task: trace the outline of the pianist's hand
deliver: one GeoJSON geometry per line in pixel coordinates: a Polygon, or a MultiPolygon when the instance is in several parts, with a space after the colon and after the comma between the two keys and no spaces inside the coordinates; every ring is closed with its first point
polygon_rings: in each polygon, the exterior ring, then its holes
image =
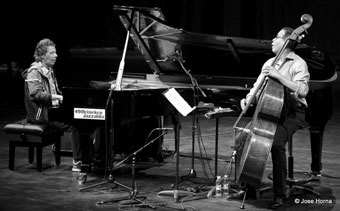
{"type": "Polygon", "coordinates": [[[59,102],[60,105],[63,101],[63,96],[61,95],[56,94],[52,94],[52,101],[56,100],[60,101],[59,102]]]}

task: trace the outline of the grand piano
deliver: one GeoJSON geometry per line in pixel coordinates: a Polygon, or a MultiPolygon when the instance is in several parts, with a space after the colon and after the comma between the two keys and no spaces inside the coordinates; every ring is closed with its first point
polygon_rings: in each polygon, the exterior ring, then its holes
{"type": "MultiPolygon", "coordinates": [[[[265,40],[223,36],[195,33],[169,26],[160,8],[147,8],[123,6],[114,6],[113,10],[118,16],[128,34],[127,39],[134,42],[135,46],[132,52],[138,58],[143,58],[149,72],[144,73],[145,67],[133,72],[116,72],[111,70],[110,78],[104,81],[91,80],[88,87],[64,87],[62,92],[67,93],[64,98],[65,119],[69,122],[85,128],[85,130],[105,125],[105,121],[89,119],[74,119],[74,108],[104,109],[106,113],[106,120],[110,119],[109,124],[105,129],[114,129],[114,149],[123,150],[128,146],[119,143],[125,142],[126,127],[123,125],[129,125],[146,131],[143,121],[153,116],[158,127],[162,127],[164,122],[173,124],[176,132],[180,127],[179,114],[165,98],[161,93],[172,87],[176,88],[191,106],[196,106],[199,101],[211,103],[217,107],[230,108],[236,116],[240,111],[239,102],[251,88],[257,77],[264,61],[273,56],[271,49],[271,40],[265,40]],[[120,83],[120,89],[116,89],[118,79],[120,83]],[[198,86],[199,91],[195,92],[198,86]]],[[[335,65],[325,52],[305,44],[300,44],[295,52],[306,60],[311,75],[310,92],[307,98],[309,106],[308,115],[312,152],[311,172],[320,172],[322,168],[321,156],[324,128],[332,114],[333,104],[333,93],[332,82],[337,78],[335,65]]],[[[72,49],[71,54],[75,57],[81,57],[81,55],[95,55],[99,52],[107,57],[116,55],[113,47],[103,49],[72,49]]],[[[127,58],[123,61],[128,63],[131,50],[124,53],[121,49],[121,58],[127,58]]],[[[159,143],[155,148],[159,150],[159,143]]],[[[142,145],[137,143],[136,148],[142,145]]],[[[146,140],[140,140],[142,144],[146,140]]]]}

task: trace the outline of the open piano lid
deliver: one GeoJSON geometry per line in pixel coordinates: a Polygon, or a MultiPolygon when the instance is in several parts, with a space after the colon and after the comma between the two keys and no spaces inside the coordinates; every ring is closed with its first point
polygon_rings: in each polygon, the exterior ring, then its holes
{"type": "MultiPolygon", "coordinates": [[[[187,68],[191,70],[193,75],[201,75],[238,76],[250,75],[238,72],[247,69],[244,65],[247,64],[243,60],[245,56],[249,57],[250,55],[255,58],[257,56],[261,57],[260,63],[266,58],[272,54],[270,46],[271,41],[212,35],[206,34],[194,33],[172,27],[168,25],[162,12],[159,8],[142,8],[119,6],[115,6],[114,10],[118,15],[125,28],[130,31],[131,35],[130,37],[134,42],[147,63],[155,74],[184,74],[178,63],[174,61],[174,58],[179,58],[183,60],[187,68]],[[221,66],[225,67],[222,72],[221,66]]],[[[255,76],[259,72],[255,72],[255,76]]]]}
{"type": "MultiPolygon", "coordinates": [[[[182,29],[174,28],[168,25],[164,16],[160,8],[147,8],[123,6],[114,6],[114,10],[118,15],[126,30],[130,30],[130,37],[134,42],[136,46],[153,72],[161,77],[164,76],[184,75],[184,71],[176,60],[180,59],[196,78],[201,83],[207,84],[226,83],[225,79],[228,78],[228,83],[240,86],[246,85],[250,85],[248,79],[254,80],[258,75],[263,63],[269,58],[274,56],[271,50],[271,40],[264,40],[213,35],[189,32],[182,29]],[[231,80],[231,78],[240,81],[231,80]]],[[[323,81],[327,82],[336,80],[336,69],[332,60],[324,53],[314,48],[302,44],[296,49],[296,53],[303,57],[309,65],[309,70],[311,74],[311,80],[323,81]]]]}

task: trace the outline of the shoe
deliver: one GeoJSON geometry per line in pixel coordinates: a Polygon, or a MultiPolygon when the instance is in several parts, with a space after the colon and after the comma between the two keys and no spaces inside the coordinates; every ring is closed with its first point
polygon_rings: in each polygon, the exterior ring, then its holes
{"type": "Polygon", "coordinates": [[[100,159],[93,157],[95,158],[92,158],[93,163],[96,165],[102,165],[104,162],[100,159]]]}
{"type": "Polygon", "coordinates": [[[236,199],[242,200],[244,196],[245,192],[244,190],[241,190],[235,193],[229,193],[226,197],[227,200],[231,200],[236,199]]]}
{"type": "Polygon", "coordinates": [[[274,210],[279,208],[283,206],[285,203],[285,201],[283,197],[274,197],[273,201],[272,202],[269,207],[269,208],[274,210]]]}
{"type": "Polygon", "coordinates": [[[72,171],[75,172],[80,172],[81,171],[81,167],[82,161],[77,161],[73,160],[73,164],[72,171]]]}
{"type": "Polygon", "coordinates": [[[322,177],[321,172],[312,172],[311,175],[311,181],[317,181],[317,182],[321,180],[321,175],[322,177]]]}

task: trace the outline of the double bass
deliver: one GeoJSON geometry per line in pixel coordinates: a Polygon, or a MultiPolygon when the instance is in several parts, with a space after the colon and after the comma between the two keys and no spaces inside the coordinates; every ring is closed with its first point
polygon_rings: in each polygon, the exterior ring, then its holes
{"type": "MultiPolygon", "coordinates": [[[[235,148],[237,157],[236,166],[236,183],[245,183],[258,188],[261,184],[263,175],[272,145],[278,122],[280,118],[284,103],[284,88],[282,84],[275,79],[268,77],[264,77],[256,89],[249,102],[241,113],[233,126],[234,130],[235,148]],[[240,126],[240,121],[243,117],[256,96],[258,96],[257,104],[252,119],[244,126],[240,126]]],[[[275,57],[271,65],[273,67],[274,67],[290,41],[300,41],[307,29],[311,26],[313,19],[309,14],[302,14],[301,20],[304,24],[295,29],[291,35],[285,40],[284,44],[275,57]]]]}

